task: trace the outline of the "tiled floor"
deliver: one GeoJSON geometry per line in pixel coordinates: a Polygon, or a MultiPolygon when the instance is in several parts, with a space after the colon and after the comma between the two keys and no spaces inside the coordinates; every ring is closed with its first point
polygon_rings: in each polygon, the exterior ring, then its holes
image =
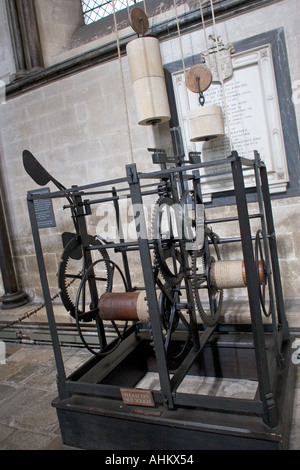
{"type": "MultiPolygon", "coordinates": [[[[56,396],[56,370],[52,347],[22,344],[6,343],[6,352],[7,356],[5,364],[0,365],[0,450],[68,450],[62,443],[55,409],[50,404],[56,396]]],[[[300,366],[299,364],[292,430],[290,444],[290,450],[300,450],[300,366]]],[[[63,348],[63,355],[67,374],[73,371],[90,357],[88,352],[81,348],[63,348]]]]}

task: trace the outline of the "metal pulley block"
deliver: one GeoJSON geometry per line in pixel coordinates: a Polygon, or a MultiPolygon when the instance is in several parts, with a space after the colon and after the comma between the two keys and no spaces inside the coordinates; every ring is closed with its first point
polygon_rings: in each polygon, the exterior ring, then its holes
{"type": "Polygon", "coordinates": [[[186,74],[185,80],[187,88],[194,93],[199,93],[199,101],[201,105],[204,105],[204,101],[205,103],[203,92],[207,90],[210,86],[212,82],[212,76],[211,72],[209,68],[203,64],[199,64],[190,68],[186,74]]]}

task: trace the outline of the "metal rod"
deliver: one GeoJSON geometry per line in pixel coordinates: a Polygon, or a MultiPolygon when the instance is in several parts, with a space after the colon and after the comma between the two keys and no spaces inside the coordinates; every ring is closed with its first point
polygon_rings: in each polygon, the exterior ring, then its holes
{"type": "Polygon", "coordinates": [[[290,336],[289,332],[289,328],[285,312],[285,308],[283,298],[283,294],[280,274],[280,270],[278,258],[277,243],[276,244],[275,230],[272,212],[271,200],[269,191],[268,178],[267,171],[265,166],[261,164],[260,167],[260,173],[262,184],[262,190],[265,209],[268,234],[269,238],[269,242],[272,264],[275,293],[279,322],[281,323],[283,331],[283,341],[288,340],[290,336]]]}
{"type": "Polygon", "coordinates": [[[190,351],[178,369],[173,377],[172,376],[171,383],[172,391],[176,390],[184,378],[195,361],[199,356],[204,347],[218,326],[216,325],[213,327],[208,327],[203,333],[199,335],[199,349],[196,351],[193,349],[190,351]]]}
{"type": "Polygon", "coordinates": [[[184,393],[177,393],[174,401],[176,405],[188,406],[193,407],[216,410],[220,412],[221,411],[226,411],[232,413],[241,413],[259,415],[263,415],[263,409],[261,401],[257,400],[246,399],[242,399],[227,397],[223,397],[204,395],[196,395],[184,393]]]}
{"type": "MultiPolygon", "coordinates": [[[[135,242],[128,242],[110,243],[104,244],[105,249],[109,249],[111,248],[113,249],[124,248],[124,249],[132,247],[138,247],[139,245],[138,241],[133,241],[135,242]]],[[[99,245],[89,245],[86,249],[89,251],[98,250],[99,250],[99,245]]]]}
{"type": "MultiPolygon", "coordinates": [[[[242,240],[242,238],[240,237],[229,237],[227,238],[219,238],[218,240],[218,244],[232,243],[241,242],[242,240]]],[[[251,240],[255,241],[255,236],[251,236],[251,240]]],[[[213,242],[209,242],[210,244],[213,242]]]]}
{"type": "Polygon", "coordinates": [[[65,386],[66,376],[65,371],[59,339],[52,303],[43,253],[35,212],[34,203],[30,198],[30,193],[27,201],[29,216],[31,225],[33,238],[36,254],[38,267],[42,286],[45,305],[51,336],[54,354],[57,370],[57,386],[60,399],[66,399],[69,395],[65,386]]]}
{"type": "MultiPolygon", "coordinates": [[[[232,163],[232,156],[228,157],[223,159],[207,162],[180,166],[154,172],[146,173],[138,173],[139,179],[154,179],[159,178],[159,179],[168,177],[172,174],[180,172],[185,172],[208,167],[232,163]]],[[[76,193],[81,193],[87,190],[105,186],[115,186],[116,184],[128,182],[126,178],[117,179],[100,182],[82,186],[78,186],[61,191],[52,192],[50,195],[32,195],[27,197],[34,199],[58,198],[62,197],[75,196],[76,193]]],[[[254,162],[251,160],[245,158],[241,158],[242,165],[249,167],[248,169],[253,168],[254,162]]],[[[230,173],[226,171],[221,173],[208,175],[200,175],[199,178],[205,178],[219,176],[222,174],[226,174],[230,173]]],[[[150,192],[148,193],[143,193],[143,195],[148,194],[153,194],[150,192]]],[[[193,175],[188,176],[191,180],[193,175]]],[[[140,185],[141,188],[146,186],[140,185]]]]}
{"type": "MultiPolygon", "coordinates": [[[[77,186],[73,188],[68,188],[67,190],[61,191],[57,191],[50,194],[50,198],[55,198],[66,197],[66,195],[69,195],[74,196],[74,193],[79,193],[87,189],[91,189],[99,187],[107,186],[111,186],[116,184],[128,182],[126,178],[120,178],[118,179],[110,180],[103,182],[99,182],[87,185],[79,186],[77,186]]],[[[36,199],[42,199],[45,197],[38,196],[34,196],[32,193],[29,197],[29,198],[36,199]]],[[[48,197],[49,199],[49,194],[48,197]]]]}
{"type": "MultiPolygon", "coordinates": [[[[205,220],[206,225],[207,224],[220,223],[226,222],[237,221],[239,220],[239,217],[237,215],[236,217],[232,217],[213,219],[205,220]]],[[[260,218],[262,214],[258,213],[256,214],[249,214],[249,219],[251,219],[260,218]]]]}
{"type": "Polygon", "coordinates": [[[139,206],[139,215],[136,213],[134,214],[140,252],[140,256],[144,279],[147,297],[151,327],[153,334],[153,340],[156,354],[159,359],[157,363],[160,380],[161,390],[165,398],[165,403],[170,410],[174,408],[173,398],[171,390],[169,373],[163,339],[159,314],[156,291],[152,268],[152,264],[148,241],[143,236],[146,230],[145,216],[143,210],[142,199],[138,176],[135,163],[126,166],[128,181],[131,193],[133,206],[139,206]]]}
{"type": "Polygon", "coordinates": [[[265,339],[259,297],[259,281],[255,261],[250,226],[248,215],[248,208],[242,170],[242,161],[234,150],[232,153],[233,158],[231,163],[233,176],[240,229],[242,240],[242,244],[247,282],[247,286],[250,311],[253,328],[253,336],[260,395],[264,410],[264,422],[271,427],[275,427],[278,423],[278,417],[277,408],[271,388],[269,368],[267,359],[265,339]]]}
{"type": "Polygon", "coordinates": [[[271,263],[269,250],[270,238],[268,241],[268,236],[265,215],[263,200],[263,196],[262,192],[260,175],[259,170],[259,166],[260,158],[258,152],[255,152],[255,176],[256,180],[257,194],[258,202],[261,214],[261,226],[263,237],[264,252],[266,265],[266,271],[269,293],[269,299],[273,329],[274,345],[274,350],[277,361],[279,366],[282,359],[280,354],[281,344],[279,344],[278,326],[276,317],[275,308],[275,300],[274,293],[273,280],[271,268],[271,263]]]}
{"type": "MultiPolygon", "coordinates": [[[[76,213],[78,225],[78,231],[81,238],[82,247],[85,269],[92,269],[87,279],[89,287],[91,298],[91,304],[90,306],[91,310],[98,308],[98,300],[99,300],[95,277],[94,271],[91,267],[93,263],[90,250],[86,249],[89,245],[89,242],[86,222],[84,210],[84,207],[82,203],[82,197],[80,195],[73,197],[76,205],[76,213]]],[[[99,338],[101,349],[108,345],[107,344],[103,322],[97,314],[96,320],[99,338]]]]}
{"type": "MultiPolygon", "coordinates": [[[[172,173],[184,172],[208,167],[213,166],[223,165],[231,162],[231,157],[207,162],[188,165],[183,165],[179,167],[167,168],[169,169],[154,172],[146,173],[139,173],[139,177],[142,179],[152,179],[156,178],[169,177],[172,173]]],[[[207,177],[204,174],[203,177],[207,177]]]]}
{"type": "MultiPolygon", "coordinates": [[[[124,243],[125,241],[123,231],[122,223],[120,213],[118,200],[114,200],[114,203],[116,219],[117,226],[120,243],[124,243]]],[[[127,254],[126,250],[123,250],[122,253],[123,266],[124,268],[126,281],[128,288],[129,291],[133,290],[132,289],[132,285],[130,272],[129,267],[127,254]]],[[[112,190],[112,194],[115,195],[117,194],[116,189],[117,188],[113,188],[112,190]]]]}

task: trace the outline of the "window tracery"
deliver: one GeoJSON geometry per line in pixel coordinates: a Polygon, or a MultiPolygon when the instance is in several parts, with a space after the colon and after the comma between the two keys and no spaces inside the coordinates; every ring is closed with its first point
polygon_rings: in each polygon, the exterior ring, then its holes
{"type": "Polygon", "coordinates": [[[86,25],[90,24],[112,14],[115,7],[115,11],[119,11],[129,7],[136,4],[138,2],[131,0],[115,0],[115,4],[113,7],[113,1],[111,0],[102,1],[96,0],[82,0],[82,8],[84,16],[84,20],[86,25]]]}

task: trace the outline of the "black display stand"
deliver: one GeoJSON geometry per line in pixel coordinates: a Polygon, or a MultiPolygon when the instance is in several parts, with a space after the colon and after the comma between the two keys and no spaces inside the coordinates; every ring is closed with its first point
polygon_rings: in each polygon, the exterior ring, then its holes
{"type": "MultiPolygon", "coordinates": [[[[106,345],[105,330],[100,321],[99,332],[103,355],[93,355],[87,363],[66,378],[49,289],[42,248],[33,202],[46,196],[28,193],[28,205],[33,235],[58,372],[58,398],[52,403],[57,411],[64,445],[86,449],[125,450],[288,449],[293,407],[296,369],[291,360],[291,339],[285,314],[271,205],[266,168],[256,151],[254,160],[240,158],[235,151],[228,158],[208,163],[189,163],[181,159],[175,160],[175,167],[167,168],[168,159],[160,152],[155,152],[153,160],[161,163],[161,170],[148,173],[138,173],[135,165],[127,165],[127,177],[47,194],[47,198],[74,198],[73,211],[76,215],[85,259],[90,263],[88,254],[100,246],[92,246],[87,240],[86,219],[91,213],[91,205],[110,200],[114,202],[117,219],[119,223],[119,195],[125,192],[135,206],[142,207],[144,195],[157,194],[162,181],[167,188],[174,188],[191,180],[201,198],[201,171],[205,169],[205,179],[210,178],[207,169],[213,166],[230,164],[240,232],[239,237],[225,242],[241,243],[246,271],[250,324],[226,324],[221,321],[211,326],[200,324],[192,331],[194,343],[181,362],[172,368],[168,362],[157,299],[157,288],[151,254],[153,241],[141,236],[146,225],[142,209],[135,214],[137,235],[136,242],[108,243],[104,249],[121,253],[127,285],[131,286],[130,268],[126,254],[131,250],[139,251],[144,283],[142,287],[146,290],[151,328],[136,321],[110,344],[106,345]],[[180,383],[189,376],[224,378],[257,381],[257,392],[253,399],[223,397],[179,392],[180,383]],[[263,322],[262,306],[258,293],[258,277],[250,221],[254,217],[260,219],[262,236],[268,247],[267,269],[272,279],[272,317],[267,324],[263,322]],[[148,371],[158,373],[160,386],[158,390],[140,390],[135,387],[148,371]],[[258,214],[249,216],[247,194],[255,195],[259,209],[258,214]],[[254,172],[256,186],[249,189],[245,188],[243,174],[245,170],[254,172]],[[92,201],[91,194],[101,196],[92,201]]],[[[174,345],[184,344],[185,332],[178,328],[171,337],[174,345]]],[[[187,274],[186,281],[188,290],[190,278],[187,274]]]]}

